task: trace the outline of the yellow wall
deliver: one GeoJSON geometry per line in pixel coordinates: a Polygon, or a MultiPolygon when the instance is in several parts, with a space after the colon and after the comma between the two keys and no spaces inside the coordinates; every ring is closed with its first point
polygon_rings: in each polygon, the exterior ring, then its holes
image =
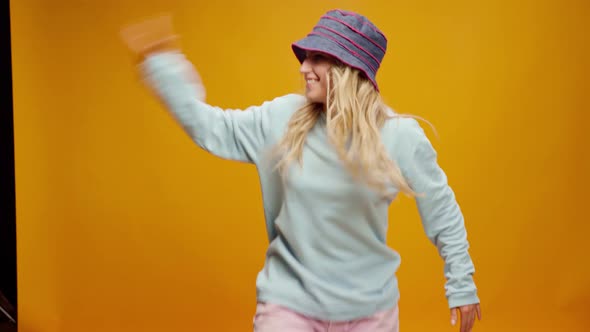
{"type": "MultiPolygon", "coordinates": [[[[389,52],[378,77],[386,100],[399,111],[421,115],[433,122],[441,135],[435,145],[465,214],[485,319],[474,331],[587,331],[590,327],[590,270],[588,263],[590,220],[586,212],[589,182],[588,125],[589,26],[582,21],[588,17],[588,1],[497,1],[389,1],[273,1],[73,1],[11,0],[14,81],[20,332],[167,331],[250,331],[255,305],[255,277],[263,262],[266,240],[259,187],[254,167],[217,159],[195,147],[137,81],[131,61],[117,34],[120,27],[131,20],[171,10],[189,58],[197,65],[207,85],[209,103],[227,107],[244,107],[301,88],[297,65],[289,43],[305,35],[323,12],[336,6],[365,13],[389,36],[389,52]]],[[[415,206],[405,197],[393,205],[390,244],[401,253],[402,331],[459,331],[450,327],[443,289],[442,262],[422,232],[415,206]]]]}

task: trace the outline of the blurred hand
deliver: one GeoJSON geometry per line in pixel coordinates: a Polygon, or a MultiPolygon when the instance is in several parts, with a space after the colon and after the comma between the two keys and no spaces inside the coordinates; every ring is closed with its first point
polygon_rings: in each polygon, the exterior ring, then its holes
{"type": "MultiPolygon", "coordinates": [[[[137,61],[140,62],[151,54],[163,52],[176,51],[180,51],[181,49],[178,36],[174,34],[171,15],[163,15],[155,17],[136,23],[125,26],[120,31],[121,37],[123,41],[132,53],[138,57],[137,61]]],[[[179,78],[185,80],[185,83],[191,83],[194,89],[195,97],[204,103],[206,94],[200,75],[192,65],[186,61],[182,67],[183,73],[179,78]]],[[[152,87],[149,83],[148,86],[152,87]]]]}
{"type": "Polygon", "coordinates": [[[477,315],[478,320],[481,320],[481,314],[480,303],[453,308],[451,310],[451,325],[455,326],[458,321],[458,311],[460,314],[460,332],[471,332],[474,324],[476,315],[477,315]]]}
{"type": "Polygon", "coordinates": [[[179,50],[180,46],[178,42],[178,36],[174,34],[171,15],[166,14],[158,17],[148,19],[141,22],[127,25],[122,28],[120,32],[123,41],[132,53],[142,58],[150,53],[157,52],[175,50],[179,50]]]}

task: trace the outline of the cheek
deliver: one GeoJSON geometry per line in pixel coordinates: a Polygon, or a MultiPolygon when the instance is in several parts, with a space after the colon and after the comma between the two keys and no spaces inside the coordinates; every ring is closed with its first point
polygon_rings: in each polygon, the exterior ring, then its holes
{"type": "Polygon", "coordinates": [[[323,71],[321,75],[321,85],[323,89],[327,88],[328,69],[327,71],[327,69],[323,71]]]}

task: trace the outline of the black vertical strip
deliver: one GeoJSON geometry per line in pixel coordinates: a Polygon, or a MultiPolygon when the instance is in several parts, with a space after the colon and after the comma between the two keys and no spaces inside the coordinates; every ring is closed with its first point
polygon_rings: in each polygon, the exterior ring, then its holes
{"type": "MultiPolygon", "coordinates": [[[[16,248],[16,218],[15,195],[15,163],[12,80],[11,34],[10,25],[10,0],[0,1],[0,113],[0,244],[0,296],[0,301],[5,303],[2,307],[8,306],[11,310],[17,307],[17,271],[16,248]]],[[[0,311],[0,321],[6,319],[0,311]]]]}

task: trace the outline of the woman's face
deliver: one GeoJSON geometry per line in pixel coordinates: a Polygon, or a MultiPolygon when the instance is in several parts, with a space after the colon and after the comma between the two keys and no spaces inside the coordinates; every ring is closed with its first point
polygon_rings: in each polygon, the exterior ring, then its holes
{"type": "Polygon", "coordinates": [[[334,61],[330,56],[319,52],[308,51],[306,58],[301,65],[300,71],[303,75],[306,82],[306,96],[309,101],[312,102],[325,104],[327,97],[327,80],[328,72],[334,61]]]}

